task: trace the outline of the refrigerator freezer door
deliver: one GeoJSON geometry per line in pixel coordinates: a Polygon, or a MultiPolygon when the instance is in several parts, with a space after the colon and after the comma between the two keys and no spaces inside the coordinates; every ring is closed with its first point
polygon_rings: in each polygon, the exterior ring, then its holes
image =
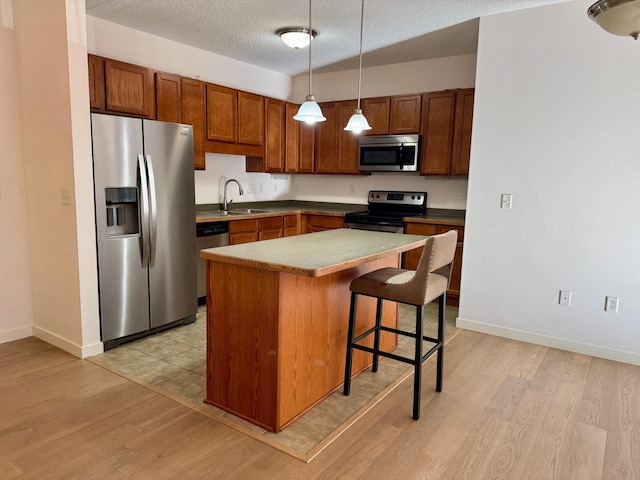
{"type": "Polygon", "coordinates": [[[142,123],[139,119],[127,118],[97,114],[92,114],[92,126],[98,260],[102,342],[149,330],[148,269],[142,265],[142,234],[140,174],[138,168],[138,154],[143,153],[142,123]]]}
{"type": "Polygon", "coordinates": [[[149,276],[151,323],[152,329],[193,315],[197,312],[196,268],[195,196],[194,179],[193,140],[192,127],[183,125],[147,120],[143,120],[145,155],[150,181],[149,191],[151,215],[151,246],[149,276]]]}

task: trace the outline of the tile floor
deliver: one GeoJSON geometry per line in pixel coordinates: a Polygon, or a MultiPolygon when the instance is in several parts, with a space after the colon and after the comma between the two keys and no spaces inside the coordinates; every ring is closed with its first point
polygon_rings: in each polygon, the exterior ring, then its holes
{"type": "MultiPolygon", "coordinates": [[[[198,311],[196,322],[159,333],[115,348],[92,358],[113,368],[182,398],[187,401],[205,408],[214,414],[220,415],[250,429],[255,433],[269,437],[279,443],[302,453],[307,453],[328,435],[341,425],[411,366],[387,359],[381,359],[378,373],[374,374],[368,369],[353,380],[350,397],[345,397],[339,389],[284,430],[276,434],[265,430],[214,407],[203,403],[206,387],[206,311],[203,305],[198,311]]],[[[437,304],[429,304],[425,310],[425,335],[435,336],[437,327],[437,304]]],[[[401,304],[399,319],[400,328],[410,330],[415,320],[415,308],[401,304]]],[[[447,337],[456,330],[455,322],[458,312],[457,307],[447,307],[445,333],[447,337]]],[[[399,337],[397,354],[410,356],[413,349],[413,338],[399,337]]]]}

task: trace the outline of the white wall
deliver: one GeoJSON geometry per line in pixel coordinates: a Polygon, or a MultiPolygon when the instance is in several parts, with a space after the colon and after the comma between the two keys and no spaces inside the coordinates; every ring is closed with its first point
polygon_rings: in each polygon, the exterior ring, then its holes
{"type": "Polygon", "coordinates": [[[16,93],[19,85],[17,61],[11,2],[1,2],[0,7],[0,174],[0,236],[3,242],[0,251],[0,343],[10,341],[32,335],[33,312],[31,302],[28,245],[28,232],[26,218],[26,206],[20,123],[16,121],[20,116],[19,102],[16,93]]]}
{"type": "MultiPolygon", "coordinates": [[[[246,173],[244,157],[227,155],[207,154],[205,171],[195,172],[196,204],[222,203],[222,187],[227,178],[237,178],[243,186],[246,194],[235,201],[245,202],[290,199],[355,203],[365,203],[368,189],[412,189],[429,191],[429,207],[465,209],[466,179],[453,178],[429,178],[407,175],[338,176],[310,175],[273,176],[268,174],[246,173]],[[354,186],[352,195],[350,185],[354,186]]],[[[197,76],[203,80],[282,99],[301,102],[307,93],[308,75],[293,78],[270,71],[91,17],[87,17],[88,51],[92,53],[187,76],[197,76]]],[[[363,69],[363,96],[376,96],[473,87],[475,79],[475,54],[363,69]]],[[[357,97],[357,71],[351,71],[313,75],[314,92],[319,101],[357,97]]]]}
{"type": "Polygon", "coordinates": [[[640,246],[640,216],[637,209],[640,204],[640,118],[637,111],[640,102],[638,44],[631,39],[609,35],[587,18],[586,12],[592,0],[581,0],[481,19],[475,99],[475,109],[459,323],[463,327],[640,364],[640,246]],[[619,314],[604,313],[605,295],[620,296],[619,314]],[[557,305],[559,289],[573,290],[571,307],[557,305]],[[499,209],[500,193],[513,193],[513,210],[499,209]]]}

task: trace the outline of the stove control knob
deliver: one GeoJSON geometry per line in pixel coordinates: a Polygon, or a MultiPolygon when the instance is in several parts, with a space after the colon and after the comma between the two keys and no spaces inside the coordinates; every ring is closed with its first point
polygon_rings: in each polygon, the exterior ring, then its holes
{"type": "Polygon", "coordinates": [[[416,199],[416,196],[414,195],[412,195],[411,199],[414,200],[416,199]]]}
{"type": "Polygon", "coordinates": [[[421,200],[421,196],[419,196],[421,195],[417,196],[417,200],[420,201],[421,200]]]}

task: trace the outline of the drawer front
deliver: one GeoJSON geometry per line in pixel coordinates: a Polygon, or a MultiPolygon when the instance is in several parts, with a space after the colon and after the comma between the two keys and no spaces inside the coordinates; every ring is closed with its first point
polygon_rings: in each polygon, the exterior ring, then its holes
{"type": "Polygon", "coordinates": [[[342,228],[343,226],[343,218],[334,216],[310,215],[309,214],[307,224],[308,222],[309,227],[313,229],[313,231],[317,231],[342,228]]]}
{"type": "Polygon", "coordinates": [[[258,233],[258,219],[248,219],[246,220],[235,220],[229,222],[229,230],[230,234],[239,233],[245,233],[249,232],[258,233]]]}
{"type": "Polygon", "coordinates": [[[283,236],[283,230],[281,229],[277,229],[273,230],[261,230],[259,234],[259,241],[280,238],[283,236]]]}
{"type": "Polygon", "coordinates": [[[435,225],[419,223],[405,223],[405,233],[410,234],[422,235],[429,236],[435,235],[437,232],[437,226],[435,225]]]}
{"type": "Polygon", "coordinates": [[[281,216],[262,218],[258,221],[259,225],[259,229],[260,231],[264,230],[281,229],[283,225],[283,219],[281,216]]]}
{"type": "Polygon", "coordinates": [[[284,227],[296,227],[298,222],[297,219],[297,215],[288,215],[284,217],[284,227]]]}
{"type": "Polygon", "coordinates": [[[258,241],[258,235],[257,231],[252,233],[241,233],[231,234],[229,237],[229,241],[230,245],[234,245],[252,242],[258,241]]]}
{"type": "Polygon", "coordinates": [[[458,232],[457,241],[459,242],[463,242],[464,240],[464,228],[462,227],[439,225],[436,228],[436,232],[437,234],[446,233],[446,232],[451,230],[455,230],[458,232]]]}

